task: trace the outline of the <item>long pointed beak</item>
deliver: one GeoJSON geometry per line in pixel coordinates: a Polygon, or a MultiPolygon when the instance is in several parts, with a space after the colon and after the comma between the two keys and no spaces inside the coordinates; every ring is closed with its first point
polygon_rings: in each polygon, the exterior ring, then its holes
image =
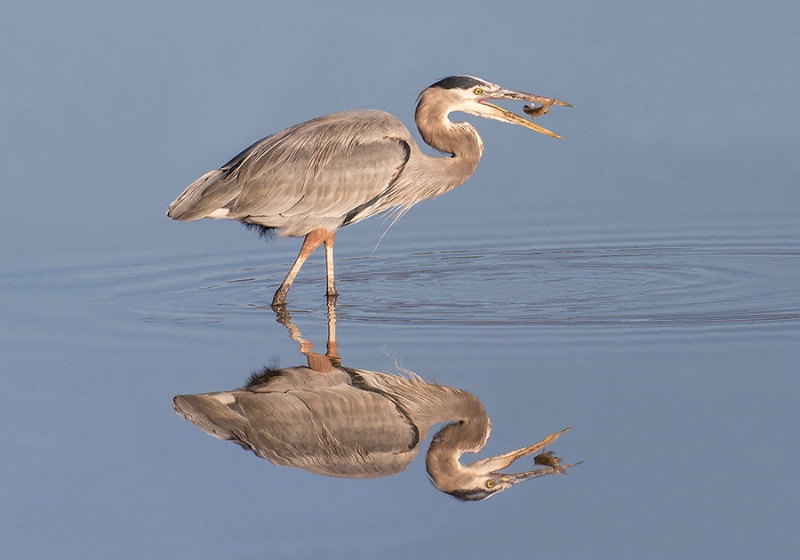
{"type": "Polygon", "coordinates": [[[493,104],[489,103],[487,99],[503,99],[532,102],[541,104],[542,107],[547,108],[553,105],[572,107],[569,103],[557,99],[506,89],[502,89],[492,93],[485,99],[478,101],[483,105],[491,109],[493,113],[492,117],[502,121],[523,126],[538,132],[555,138],[562,139],[562,137],[545,128],[538,125],[534,121],[516,114],[493,104]]]}
{"type": "Polygon", "coordinates": [[[557,462],[551,466],[521,473],[514,474],[498,472],[502,469],[507,468],[520,459],[542,450],[572,428],[567,428],[558,432],[552,433],[543,440],[530,446],[504,454],[484,459],[471,464],[469,468],[484,473],[488,472],[495,476],[499,476],[501,480],[510,484],[514,484],[542,476],[564,473],[566,469],[579,465],[584,461],[577,462],[566,465],[558,465],[557,462]]]}
{"type": "Polygon", "coordinates": [[[547,475],[554,475],[560,473],[559,468],[564,470],[574,467],[583,463],[583,461],[576,462],[566,465],[562,465],[558,468],[554,467],[548,467],[516,474],[503,474],[500,479],[513,485],[522,482],[535,478],[547,475]]]}

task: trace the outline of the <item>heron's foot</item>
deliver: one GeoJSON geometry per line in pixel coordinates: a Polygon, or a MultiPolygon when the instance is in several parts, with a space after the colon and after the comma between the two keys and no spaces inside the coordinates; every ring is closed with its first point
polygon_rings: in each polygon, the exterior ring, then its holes
{"type": "Polygon", "coordinates": [[[327,290],[326,294],[329,299],[333,298],[335,300],[339,295],[339,293],[336,288],[335,283],[329,282],[327,286],[327,290]]]}
{"type": "Polygon", "coordinates": [[[288,295],[289,287],[282,285],[276,292],[273,298],[272,302],[272,306],[277,312],[277,308],[285,307],[287,295],[288,295]]]}

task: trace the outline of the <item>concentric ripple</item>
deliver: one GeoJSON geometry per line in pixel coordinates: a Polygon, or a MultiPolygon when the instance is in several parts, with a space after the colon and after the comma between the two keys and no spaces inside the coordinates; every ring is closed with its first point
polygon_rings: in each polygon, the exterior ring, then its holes
{"type": "Polygon", "coordinates": [[[581,250],[433,253],[368,263],[349,263],[341,290],[370,296],[342,307],[343,314],[354,320],[452,324],[595,325],[710,325],[727,323],[797,321],[800,317],[798,293],[790,277],[799,277],[800,253],[783,249],[710,247],[613,247],[581,250]]]}
{"type": "MultiPolygon", "coordinates": [[[[723,241],[693,242],[682,239],[681,243],[609,244],[596,246],[576,242],[574,247],[505,249],[484,248],[435,252],[411,251],[397,255],[337,259],[338,319],[345,321],[397,323],[415,325],[530,325],[546,327],[619,328],[716,328],[746,324],[788,327],[800,331],[800,245],[797,241],[753,240],[733,244],[723,241]]],[[[285,253],[277,258],[260,250],[240,254],[183,256],[180,262],[165,256],[144,255],[136,262],[99,260],[81,268],[52,265],[47,270],[19,271],[8,281],[18,281],[34,292],[52,292],[54,284],[61,300],[113,306],[120,312],[107,314],[109,319],[130,328],[130,321],[164,325],[250,324],[263,321],[271,298],[289,264],[285,253]]],[[[289,311],[325,314],[324,272],[319,255],[305,266],[290,294],[289,311]]]]}
{"type": "MultiPolygon", "coordinates": [[[[338,316],[341,320],[438,325],[466,325],[623,326],[640,328],[650,326],[709,327],[747,323],[800,325],[800,249],[797,245],[755,242],[730,246],[724,243],[635,246],[613,245],[580,249],[467,250],[436,252],[411,252],[406,255],[337,259],[338,316]]],[[[149,321],[190,322],[232,321],[251,314],[254,308],[266,308],[289,263],[272,266],[266,271],[263,254],[229,255],[216,262],[188,260],[160,269],[157,280],[154,269],[115,286],[117,290],[156,300],[161,308],[149,316],[149,321]]],[[[324,271],[319,263],[309,263],[290,293],[289,310],[324,313],[324,271]]]]}

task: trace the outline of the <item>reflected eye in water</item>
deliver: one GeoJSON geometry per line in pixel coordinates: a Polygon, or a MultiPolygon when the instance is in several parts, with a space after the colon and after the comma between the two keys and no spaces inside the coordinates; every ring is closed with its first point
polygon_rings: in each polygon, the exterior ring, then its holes
{"type": "Polygon", "coordinates": [[[348,478],[375,478],[401,473],[419,454],[421,442],[434,424],[450,422],[433,437],[426,458],[427,470],[435,487],[462,500],[482,500],[526,480],[564,471],[580,463],[561,466],[556,462],[531,471],[514,474],[499,473],[520,458],[541,451],[570,428],[553,433],[540,442],[515,451],[465,464],[458,459],[466,452],[476,452],[484,447],[491,431],[490,419],[480,401],[470,393],[453,387],[427,383],[414,374],[395,375],[341,366],[333,336],[336,312],[330,303],[328,352],[325,356],[313,353],[286,311],[279,312],[278,317],[298,342],[310,365],[277,369],[266,367],[252,375],[243,387],[229,391],[175,396],[174,407],[180,415],[210,435],[220,439],[232,441],[277,465],[300,468],[321,475],[348,478]]]}

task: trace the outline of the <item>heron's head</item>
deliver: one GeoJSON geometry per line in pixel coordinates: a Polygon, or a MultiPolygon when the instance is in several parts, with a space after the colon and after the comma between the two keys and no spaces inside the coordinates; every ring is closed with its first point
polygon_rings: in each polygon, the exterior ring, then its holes
{"type": "Polygon", "coordinates": [[[420,94],[418,112],[425,106],[433,106],[445,115],[458,111],[478,116],[523,126],[543,134],[557,138],[561,137],[535,123],[532,119],[523,117],[491,103],[492,100],[508,100],[523,101],[541,105],[540,114],[544,114],[551,105],[558,105],[572,107],[569,103],[556,99],[503,88],[500,86],[472,76],[450,76],[431,85],[420,94]]]}
{"type": "MultiPolygon", "coordinates": [[[[499,456],[486,459],[464,466],[457,472],[443,478],[432,478],[433,483],[438,489],[463,501],[474,501],[483,500],[506,490],[519,483],[542,476],[556,474],[556,469],[549,467],[514,474],[500,472],[499,469],[509,466],[506,456],[499,456]]],[[[569,467],[574,465],[565,465],[569,467]]]]}
{"type": "Polygon", "coordinates": [[[433,437],[426,459],[426,467],[431,480],[436,488],[463,501],[473,501],[482,500],[504,491],[519,483],[542,476],[563,473],[582,462],[559,466],[558,459],[551,455],[551,460],[545,467],[519,473],[510,473],[502,472],[518,460],[540,451],[570,428],[552,434],[540,442],[518,450],[484,459],[465,465],[458,460],[464,452],[475,452],[483,447],[491,431],[487,416],[486,422],[462,421],[449,424],[441,430],[433,437]]]}

